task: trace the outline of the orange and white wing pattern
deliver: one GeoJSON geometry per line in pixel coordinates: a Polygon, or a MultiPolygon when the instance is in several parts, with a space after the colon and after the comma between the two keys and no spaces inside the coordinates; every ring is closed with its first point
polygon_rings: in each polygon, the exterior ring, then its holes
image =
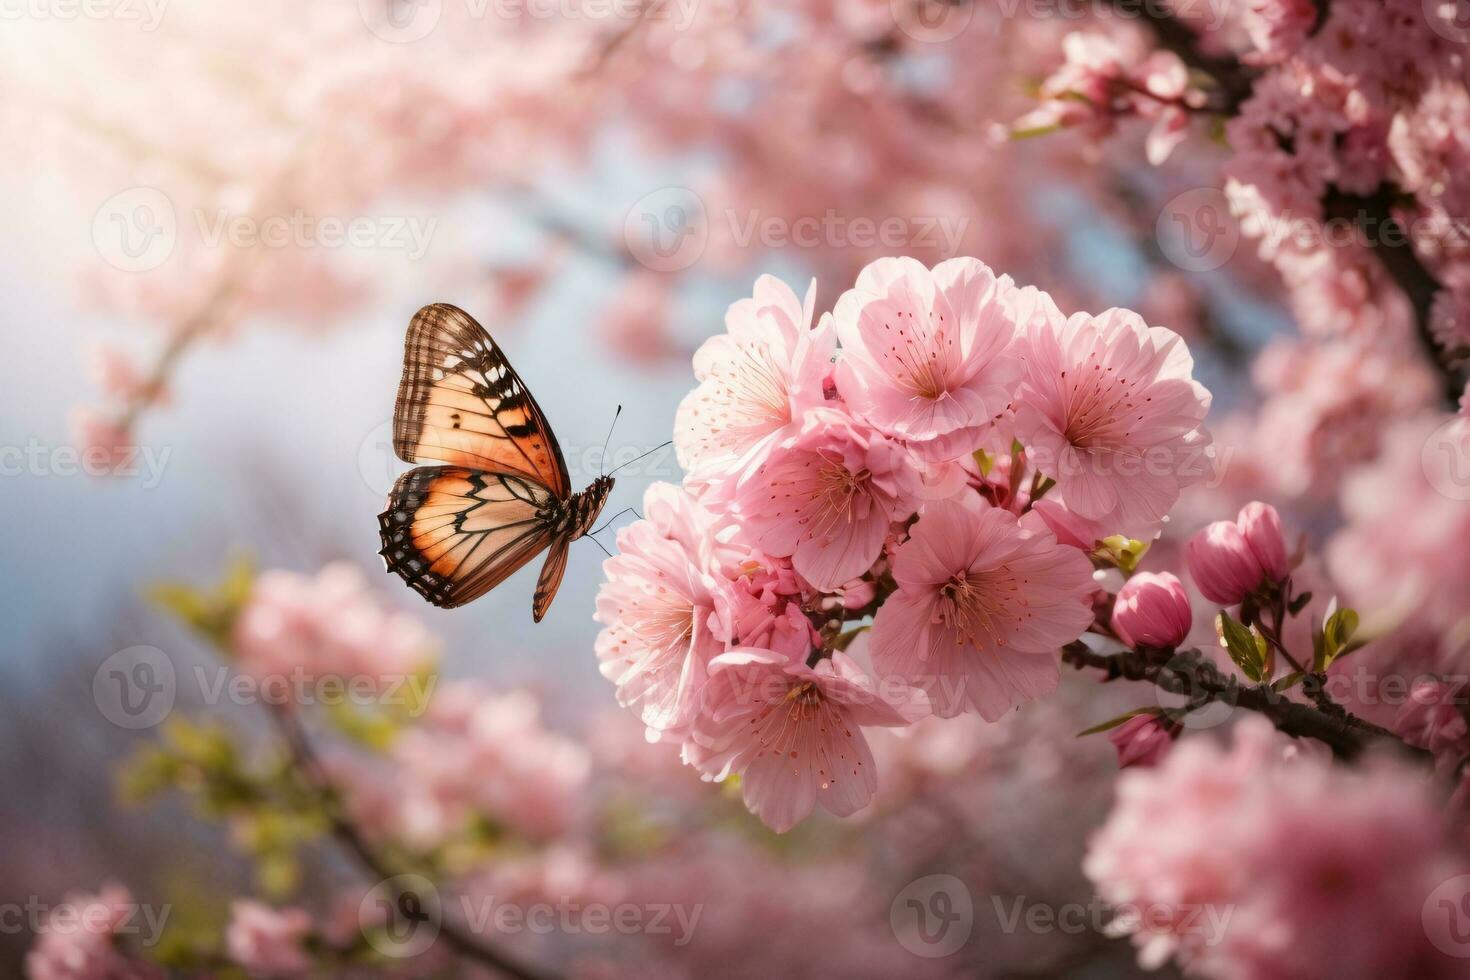
{"type": "MultiPolygon", "coordinates": [[[[399,478],[390,495],[387,509],[379,518],[383,546],[381,553],[388,567],[433,604],[450,609],[470,602],[494,588],[557,539],[551,558],[565,562],[566,534],[558,527],[565,509],[541,483],[512,473],[489,473],[456,466],[417,467],[399,478]]],[[[535,608],[538,622],[548,605],[561,575],[559,570],[543,604],[539,585],[535,608]]]]}
{"type": "Polygon", "coordinates": [[[466,312],[447,304],[432,304],[417,311],[406,336],[404,369],[395,407],[394,446],[398,455],[407,462],[431,461],[492,473],[516,474],[541,483],[554,497],[564,500],[571,494],[567,469],[559,446],[536,401],[484,328],[466,312]]]}

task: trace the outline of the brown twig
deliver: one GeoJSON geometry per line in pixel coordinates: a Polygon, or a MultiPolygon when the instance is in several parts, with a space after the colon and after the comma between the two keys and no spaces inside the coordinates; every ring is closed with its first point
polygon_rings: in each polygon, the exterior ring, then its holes
{"type": "Polygon", "coordinates": [[[1181,652],[1164,662],[1131,650],[1116,654],[1102,654],[1077,641],[1062,648],[1063,661],[1079,669],[1090,668],[1104,670],[1108,680],[1120,678],[1151,683],[1163,690],[1189,698],[1192,708],[1218,702],[1263,714],[1279,730],[1292,737],[1313,739],[1328,745],[1336,756],[1347,760],[1356,757],[1375,741],[1387,742],[1412,757],[1427,762],[1431,759],[1427,752],[1402,742],[1394,733],[1350,714],[1345,709],[1329,714],[1317,708],[1291,700],[1268,685],[1243,686],[1235,677],[1228,677],[1196,651],[1181,652]]]}
{"type": "MultiPolygon", "coordinates": [[[[274,706],[270,713],[278,730],[287,744],[296,770],[306,782],[327,817],[333,836],[368,874],[386,883],[405,873],[391,868],[365,839],[357,827],[343,812],[336,794],[299,721],[286,706],[274,706]]],[[[559,980],[558,974],[525,963],[506,953],[488,945],[469,928],[440,915],[439,929],[448,944],[463,958],[482,964],[518,980],[559,980]]],[[[395,906],[410,890],[405,889],[393,897],[395,906]]]]}

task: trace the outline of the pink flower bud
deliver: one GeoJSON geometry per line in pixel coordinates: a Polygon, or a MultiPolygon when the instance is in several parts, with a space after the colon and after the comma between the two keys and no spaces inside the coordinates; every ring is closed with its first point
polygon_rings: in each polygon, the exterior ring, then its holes
{"type": "Polygon", "coordinates": [[[1211,601],[1225,606],[1234,605],[1259,586],[1266,577],[1265,571],[1240,529],[1233,521],[1216,521],[1197,533],[1188,541],[1185,555],[1190,574],[1202,594],[1211,601]]]}
{"type": "Polygon", "coordinates": [[[1192,622],[1192,613],[1187,593],[1176,576],[1168,573],[1145,573],[1137,573],[1120,589],[1113,607],[1111,622],[1120,639],[1130,647],[1146,646],[1160,648],[1175,648],[1187,638],[1192,622]]]}
{"type": "Polygon", "coordinates": [[[1116,749],[1120,768],[1135,766],[1155,766],[1167,753],[1180,728],[1176,725],[1164,722],[1155,714],[1141,714],[1133,717],[1110,732],[1108,737],[1116,749]]]}
{"type": "Polygon", "coordinates": [[[1423,681],[1414,686],[1407,701],[1398,711],[1393,728],[1409,744],[1427,749],[1436,754],[1452,753],[1457,759],[1467,750],[1467,724],[1457,705],[1458,697],[1462,696],[1458,689],[1440,681],[1423,681]]]}
{"type": "Polygon", "coordinates": [[[1290,570],[1279,516],[1275,508],[1270,505],[1255,501],[1246,505],[1239,513],[1236,522],[1251,551],[1267,576],[1274,583],[1279,583],[1288,577],[1290,570]]]}

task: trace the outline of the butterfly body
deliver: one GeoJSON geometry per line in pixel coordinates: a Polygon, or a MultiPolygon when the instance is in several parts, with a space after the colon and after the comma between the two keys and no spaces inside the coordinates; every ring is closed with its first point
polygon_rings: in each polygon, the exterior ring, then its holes
{"type": "Polygon", "coordinates": [[[436,460],[443,464],[414,468],[399,478],[379,519],[385,565],[434,605],[455,608],[483,595],[543,551],[550,549],[533,600],[533,617],[540,622],[560,586],[570,542],[587,533],[604,506],[615,481],[602,475],[583,491],[572,493],[561,449],[533,397],[485,330],[465,312],[445,304],[432,304],[415,314],[406,338],[404,371],[395,408],[394,447],[404,461],[436,460]]]}

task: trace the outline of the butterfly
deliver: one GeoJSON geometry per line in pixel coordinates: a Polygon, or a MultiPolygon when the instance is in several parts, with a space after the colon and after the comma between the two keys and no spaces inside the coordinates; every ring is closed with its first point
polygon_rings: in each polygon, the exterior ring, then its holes
{"type": "Polygon", "coordinates": [[[533,597],[533,619],[540,623],[555,596],[565,571],[570,543],[587,533],[603,508],[615,481],[606,474],[581,491],[572,493],[563,453],[539,406],[492,338],[468,313],[448,304],[431,304],[416,312],[407,331],[403,373],[395,404],[393,442],[396,454],[406,462],[433,461],[444,464],[414,468],[397,479],[379,521],[384,563],[431,603],[444,608],[458,607],[485,594],[549,547],[533,597]]]}

